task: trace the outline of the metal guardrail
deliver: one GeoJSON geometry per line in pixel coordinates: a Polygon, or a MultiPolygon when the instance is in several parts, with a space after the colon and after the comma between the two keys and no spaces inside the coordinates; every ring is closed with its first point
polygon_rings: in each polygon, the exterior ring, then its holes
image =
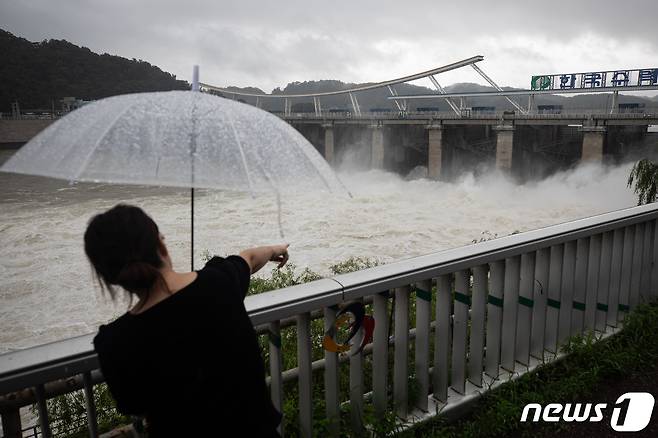
{"type": "MultiPolygon", "coordinates": [[[[364,110],[357,114],[350,110],[338,111],[328,111],[324,110],[318,114],[314,112],[300,112],[290,111],[287,115],[282,111],[271,111],[272,113],[288,120],[305,119],[329,120],[350,118],[362,120],[403,119],[428,119],[426,118],[453,120],[463,119],[470,120],[509,118],[527,120],[543,120],[578,119],[587,120],[591,118],[605,120],[647,119],[658,120],[658,110],[647,112],[618,112],[610,113],[610,109],[564,109],[557,113],[532,111],[526,114],[511,114],[506,110],[484,111],[470,111],[466,108],[463,114],[456,114],[452,111],[419,111],[411,110],[401,111],[397,110],[385,111],[378,110],[374,111],[364,110]]],[[[23,113],[19,115],[8,113],[0,113],[0,120],[43,120],[58,119],[67,114],[62,111],[55,114],[45,114],[23,113]]]]}
{"type": "Polygon", "coordinates": [[[285,116],[283,112],[273,112],[274,114],[287,120],[305,119],[320,120],[350,119],[367,120],[419,119],[425,120],[429,119],[440,120],[476,120],[485,119],[498,120],[503,119],[526,120],[569,120],[576,119],[586,121],[590,119],[599,120],[612,120],[647,119],[647,125],[658,119],[658,111],[638,113],[610,113],[609,110],[601,109],[586,110],[582,109],[563,110],[559,113],[548,113],[534,112],[526,114],[512,114],[508,111],[472,112],[461,116],[449,111],[416,111],[410,110],[402,112],[396,111],[387,112],[379,111],[363,111],[357,115],[348,110],[344,111],[324,112],[319,115],[312,112],[292,112],[285,116]]]}
{"type": "Polygon", "coordinates": [[[33,112],[27,111],[16,114],[16,113],[0,113],[0,120],[48,120],[57,119],[68,113],[62,111],[58,111],[54,113],[48,112],[49,113],[37,111],[33,112]]]}
{"type": "MultiPolygon", "coordinates": [[[[605,333],[619,328],[623,317],[639,303],[658,297],[658,208],[655,204],[630,208],[355,272],[247,297],[244,304],[259,333],[269,332],[269,384],[275,407],[282,408],[284,376],[299,381],[299,423],[301,436],[312,436],[312,372],[324,370],[324,391],[327,419],[335,419],[339,414],[338,370],[344,360],[335,353],[325,352],[323,361],[312,362],[310,325],[312,318],[323,317],[325,329],[334,324],[337,306],[362,298],[371,303],[376,324],[373,342],[366,351],[373,356],[371,398],[377,415],[384,415],[391,400],[398,416],[404,421],[412,422],[456,409],[494,386],[558,355],[559,346],[573,335],[592,329],[605,333]],[[294,319],[297,330],[297,369],[284,371],[279,338],[282,326],[294,319]],[[417,398],[409,401],[408,378],[414,373],[419,389],[417,398]],[[392,392],[388,380],[389,348],[392,344],[394,358],[392,392]],[[389,338],[388,311],[393,296],[394,336],[389,338]],[[414,297],[416,327],[409,328],[409,302],[414,297]],[[414,370],[410,369],[409,338],[416,344],[413,355],[414,370]]],[[[5,437],[20,432],[19,406],[37,403],[43,436],[50,436],[45,400],[50,397],[83,388],[87,398],[87,414],[90,436],[98,436],[91,388],[102,380],[91,344],[92,334],[0,355],[0,410],[5,437]]],[[[364,352],[349,358],[350,400],[352,427],[361,428],[364,393],[363,372],[364,352]]]]}

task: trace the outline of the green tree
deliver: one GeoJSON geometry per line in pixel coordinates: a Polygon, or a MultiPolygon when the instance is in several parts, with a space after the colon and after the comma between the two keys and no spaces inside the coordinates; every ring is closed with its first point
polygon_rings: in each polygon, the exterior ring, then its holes
{"type": "Polygon", "coordinates": [[[633,166],[628,179],[628,187],[633,187],[634,191],[638,196],[638,205],[641,205],[655,202],[658,192],[658,164],[648,159],[642,159],[633,166]]]}

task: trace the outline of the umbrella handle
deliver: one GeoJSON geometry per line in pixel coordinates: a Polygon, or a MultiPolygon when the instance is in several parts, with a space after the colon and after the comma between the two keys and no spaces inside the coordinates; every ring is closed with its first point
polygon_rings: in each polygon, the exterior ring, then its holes
{"type": "Polygon", "coordinates": [[[191,228],[191,271],[194,271],[194,187],[191,187],[190,191],[191,197],[191,212],[190,216],[191,228]]]}
{"type": "Polygon", "coordinates": [[[192,85],[192,91],[198,91],[200,90],[199,83],[199,68],[198,64],[193,66],[192,85]]]}
{"type": "Polygon", "coordinates": [[[285,238],[282,225],[282,210],[280,194],[278,190],[276,191],[277,211],[277,218],[280,237],[281,239],[285,238]]]}

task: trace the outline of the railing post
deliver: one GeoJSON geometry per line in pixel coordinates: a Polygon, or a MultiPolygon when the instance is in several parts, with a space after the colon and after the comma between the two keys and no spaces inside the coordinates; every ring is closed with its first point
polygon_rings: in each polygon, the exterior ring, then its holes
{"type": "Polygon", "coordinates": [[[502,337],[501,348],[501,366],[508,371],[514,372],[515,368],[515,358],[516,334],[518,315],[519,284],[520,280],[520,256],[505,259],[504,293],[502,337]]]}
{"type": "Polygon", "coordinates": [[[545,349],[553,353],[557,353],[557,343],[559,316],[559,311],[561,304],[561,293],[562,279],[563,257],[564,249],[562,244],[551,246],[549,277],[547,292],[547,307],[546,318],[545,341],[545,349]]]}
{"type": "Polygon", "coordinates": [[[13,409],[3,410],[0,414],[2,421],[2,430],[4,438],[22,438],[22,428],[20,412],[19,408],[11,408],[13,409]]]}
{"type": "Polygon", "coordinates": [[[388,402],[388,389],[387,385],[388,365],[388,346],[389,342],[388,327],[388,310],[389,292],[387,291],[373,296],[373,311],[375,322],[375,327],[373,339],[373,402],[375,413],[378,419],[382,419],[386,413],[388,402]]]}
{"type": "Polygon", "coordinates": [[[451,374],[451,387],[460,394],[465,394],[467,337],[468,321],[468,317],[471,299],[469,286],[470,274],[468,270],[463,270],[455,273],[455,292],[453,328],[453,336],[451,374]]]}
{"type": "MultiPolygon", "coordinates": [[[[283,357],[281,349],[281,344],[280,321],[274,321],[269,324],[268,331],[269,356],[270,374],[270,386],[271,398],[273,405],[279,412],[283,413],[283,381],[282,377],[283,365],[283,357]]],[[[278,428],[280,434],[283,435],[283,420],[278,428]]]]}
{"type": "Polygon", "coordinates": [[[482,387],[484,336],[485,312],[487,303],[488,285],[488,275],[487,265],[473,267],[473,281],[470,334],[469,346],[468,377],[470,382],[477,386],[482,387]]]}
{"type": "Polygon", "coordinates": [[[397,415],[402,418],[406,418],[408,411],[408,352],[409,330],[409,300],[410,286],[406,286],[395,289],[395,312],[394,329],[395,333],[394,342],[394,385],[393,390],[395,410],[397,415]]]}
{"type": "Polygon", "coordinates": [[[608,291],[608,301],[607,324],[612,327],[616,327],[618,322],[617,320],[619,301],[620,303],[622,261],[624,249],[624,229],[618,229],[613,230],[613,246],[611,260],[610,283],[608,291]]]}
{"type": "Polygon", "coordinates": [[[607,316],[609,299],[610,279],[611,261],[613,245],[613,232],[610,231],[603,234],[602,239],[601,255],[599,273],[599,285],[597,297],[596,330],[601,332],[605,332],[607,323],[607,316]]]}
{"type": "Polygon", "coordinates": [[[297,346],[299,377],[298,376],[299,399],[299,423],[300,435],[304,438],[308,438],[312,437],[312,377],[311,344],[310,315],[307,313],[297,315],[297,346]]]}
{"type": "MultiPolygon", "coordinates": [[[[324,356],[325,360],[324,379],[325,392],[326,412],[328,422],[329,430],[331,436],[339,436],[340,428],[340,417],[339,402],[340,404],[339,389],[338,353],[331,352],[324,350],[324,356]]],[[[327,331],[335,324],[337,309],[334,307],[324,307],[324,330],[327,331]]]]}
{"type": "Polygon", "coordinates": [[[645,302],[650,299],[651,293],[651,283],[653,259],[654,237],[654,221],[648,221],[644,223],[644,234],[643,251],[641,276],[640,299],[641,302],[645,302]]]}
{"type": "Polygon", "coordinates": [[[600,274],[601,255],[602,243],[602,235],[598,234],[590,237],[589,242],[589,248],[587,274],[587,285],[584,320],[584,326],[586,330],[592,331],[596,329],[597,300],[600,274]]]}
{"type": "Polygon", "coordinates": [[[577,243],[576,241],[569,241],[564,244],[564,251],[561,290],[560,304],[558,320],[558,349],[566,341],[570,338],[571,332],[573,312],[574,280],[575,275],[577,243]]]}
{"type": "Polygon", "coordinates": [[[548,289],[551,248],[541,248],[536,252],[534,277],[535,277],[533,294],[534,304],[532,312],[532,318],[530,354],[540,360],[544,360],[545,332],[545,326],[547,306],[548,289]]]}
{"type": "Polygon", "coordinates": [[[516,352],[515,357],[517,361],[527,366],[529,366],[531,325],[532,321],[532,313],[534,305],[533,297],[534,293],[535,251],[521,255],[520,275],[518,299],[518,312],[516,328],[516,352]]]}
{"type": "MultiPolygon", "coordinates": [[[[362,433],[364,427],[363,420],[363,351],[356,353],[356,351],[359,347],[363,338],[364,334],[363,328],[361,328],[352,340],[352,345],[350,350],[349,367],[349,387],[350,407],[351,423],[353,432],[358,435],[362,433]]],[[[362,299],[357,300],[362,302],[362,299]]]]}
{"type": "Polygon", "coordinates": [[[490,268],[490,285],[487,310],[485,370],[488,375],[496,379],[500,372],[499,368],[500,364],[501,332],[503,308],[504,285],[505,271],[505,261],[502,260],[491,263],[490,268]]]}
{"type": "Polygon", "coordinates": [[[97,438],[99,434],[98,432],[97,413],[94,399],[93,388],[93,384],[91,378],[91,372],[90,371],[83,373],[83,379],[86,410],[89,436],[93,438],[97,438]]]}
{"type": "Polygon", "coordinates": [[[430,328],[431,310],[432,284],[431,280],[425,280],[420,282],[415,285],[416,299],[416,327],[415,350],[415,366],[416,376],[418,383],[418,394],[415,404],[419,409],[428,412],[429,376],[430,328]]]}
{"type": "Polygon", "coordinates": [[[635,225],[635,230],[633,248],[633,258],[631,270],[631,280],[629,298],[629,304],[631,309],[633,309],[638,305],[639,301],[641,286],[642,263],[644,240],[645,223],[640,223],[635,225]]]}
{"type": "Polygon", "coordinates": [[[587,281],[588,277],[587,273],[589,257],[589,241],[586,237],[577,240],[576,254],[574,287],[573,300],[573,313],[571,327],[571,334],[579,334],[583,332],[586,306],[587,281]]]}
{"type": "Polygon", "coordinates": [[[650,291],[648,295],[650,300],[658,297],[658,225],[658,220],[652,221],[653,239],[652,253],[651,274],[651,284],[650,291]]]}
{"type": "Polygon", "coordinates": [[[440,276],[437,281],[436,320],[433,378],[433,395],[435,399],[443,402],[447,401],[449,363],[449,350],[452,344],[451,313],[452,308],[451,304],[452,298],[451,281],[449,273],[440,276]]]}
{"type": "Polygon", "coordinates": [[[624,316],[630,311],[630,293],[632,278],[632,267],[635,248],[634,249],[635,237],[635,225],[624,228],[624,236],[623,251],[621,265],[621,276],[618,308],[619,310],[617,318],[618,321],[623,321],[624,316]]]}
{"type": "Polygon", "coordinates": [[[34,388],[37,401],[37,407],[40,427],[44,438],[52,438],[52,433],[50,427],[48,416],[47,406],[47,402],[45,396],[45,388],[43,384],[39,384],[34,388]]]}

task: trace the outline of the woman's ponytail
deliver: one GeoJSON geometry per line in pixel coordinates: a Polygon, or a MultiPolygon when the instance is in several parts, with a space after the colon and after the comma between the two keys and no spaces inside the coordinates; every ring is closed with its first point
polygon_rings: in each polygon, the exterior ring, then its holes
{"type": "Polygon", "coordinates": [[[127,264],[119,271],[116,279],[116,283],[128,291],[132,292],[139,296],[147,294],[154,287],[161,277],[159,270],[152,265],[142,261],[135,261],[127,264]]]}

